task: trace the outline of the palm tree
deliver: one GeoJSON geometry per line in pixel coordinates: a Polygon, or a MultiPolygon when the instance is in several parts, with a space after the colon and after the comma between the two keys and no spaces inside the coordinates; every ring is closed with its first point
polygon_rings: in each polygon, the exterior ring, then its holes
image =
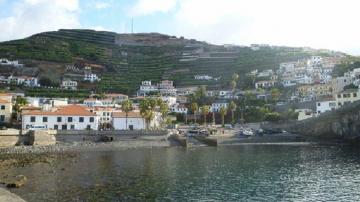
{"type": "Polygon", "coordinates": [[[229,105],[229,110],[230,110],[232,114],[231,113],[232,117],[232,124],[235,124],[235,120],[234,113],[237,107],[236,103],[233,101],[231,101],[229,105]]]}
{"type": "Polygon", "coordinates": [[[233,73],[232,78],[233,81],[238,81],[239,77],[240,76],[236,73],[233,73]]]}
{"type": "Polygon", "coordinates": [[[167,103],[163,102],[158,103],[160,104],[159,106],[162,119],[162,122],[165,123],[165,119],[169,111],[169,107],[168,107],[167,103]]]}
{"type": "Polygon", "coordinates": [[[150,99],[146,98],[144,99],[140,102],[139,108],[140,106],[140,113],[143,118],[145,121],[146,129],[150,128],[149,127],[149,124],[153,115],[152,111],[150,107],[150,99]],[[149,120],[150,118],[150,121],[149,120]]]}
{"type": "Polygon", "coordinates": [[[198,110],[198,104],[194,102],[191,104],[191,109],[194,115],[194,121],[196,124],[196,113],[198,110]]]}
{"type": "Polygon", "coordinates": [[[127,99],[127,100],[122,101],[121,105],[121,109],[124,113],[125,111],[126,117],[126,131],[128,128],[128,113],[133,110],[133,108],[132,101],[127,99]]]}
{"type": "Polygon", "coordinates": [[[206,122],[206,117],[210,110],[210,106],[209,105],[205,105],[200,108],[200,109],[204,117],[204,126],[206,126],[207,120],[206,122]]]}
{"type": "Polygon", "coordinates": [[[224,123],[225,115],[227,114],[227,110],[226,107],[222,106],[221,106],[219,111],[222,119],[222,125],[224,128],[224,123]]]}

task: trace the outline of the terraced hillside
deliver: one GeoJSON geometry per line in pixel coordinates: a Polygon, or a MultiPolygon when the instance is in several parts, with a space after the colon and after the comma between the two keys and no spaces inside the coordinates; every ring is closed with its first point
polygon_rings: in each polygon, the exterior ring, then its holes
{"type": "Polygon", "coordinates": [[[96,64],[105,67],[96,71],[100,75],[101,81],[95,90],[102,91],[120,92],[130,94],[135,92],[142,80],[158,81],[162,79],[169,79],[174,80],[177,86],[183,86],[201,84],[212,86],[226,85],[231,75],[236,71],[241,76],[253,69],[277,68],[280,62],[296,60],[315,53],[306,51],[301,48],[273,47],[265,47],[258,50],[253,50],[248,47],[235,47],[227,48],[213,45],[202,42],[155,33],[141,34],[119,34],[112,32],[102,32],[90,30],[61,30],[53,32],[45,32],[23,39],[0,43],[0,57],[5,57],[11,59],[21,59],[29,64],[41,66],[39,76],[45,76],[57,80],[61,80],[63,71],[58,69],[60,65],[65,69],[66,64],[96,64]],[[195,80],[193,75],[206,74],[220,79],[216,81],[203,81],[195,80]],[[48,71],[52,69],[57,67],[57,71],[48,71]]]}

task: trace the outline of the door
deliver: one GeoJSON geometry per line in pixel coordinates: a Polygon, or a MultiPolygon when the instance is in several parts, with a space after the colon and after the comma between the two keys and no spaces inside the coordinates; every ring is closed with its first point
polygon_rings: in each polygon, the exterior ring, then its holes
{"type": "Polygon", "coordinates": [[[129,130],[133,130],[134,129],[133,125],[129,125],[129,130]]]}

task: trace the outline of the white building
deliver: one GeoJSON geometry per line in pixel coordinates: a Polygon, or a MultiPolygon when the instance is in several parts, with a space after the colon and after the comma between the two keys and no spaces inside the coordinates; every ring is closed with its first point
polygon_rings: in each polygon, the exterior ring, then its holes
{"type": "Polygon", "coordinates": [[[41,86],[38,83],[38,79],[35,77],[21,76],[17,77],[13,76],[9,76],[7,79],[9,84],[22,85],[32,87],[36,87],[41,86]]]}
{"type": "MultiPolygon", "coordinates": [[[[126,112],[114,112],[112,116],[112,125],[115,130],[142,130],[146,129],[146,124],[145,119],[141,116],[139,112],[129,112],[126,118],[126,112]],[[127,128],[126,125],[126,120],[127,122],[127,128]]],[[[155,127],[159,127],[159,117],[157,112],[155,116],[155,117],[151,122],[149,126],[151,128],[155,127]]]]}
{"type": "Polygon", "coordinates": [[[167,103],[167,104],[169,107],[175,104],[176,104],[177,100],[177,98],[173,96],[161,96],[160,98],[163,102],[167,103]]]}
{"type": "Polygon", "coordinates": [[[35,110],[22,113],[22,128],[23,130],[27,129],[36,128],[50,129],[59,130],[98,130],[98,118],[96,114],[92,113],[82,106],[78,105],[69,105],[61,107],[55,108],[48,111],[35,110]]]}
{"type": "Polygon", "coordinates": [[[167,80],[163,80],[158,84],[158,88],[159,90],[161,95],[174,95],[175,97],[176,93],[176,88],[174,86],[173,81],[167,80]]]}
{"type": "Polygon", "coordinates": [[[315,115],[311,109],[295,109],[295,112],[299,113],[298,114],[298,121],[304,120],[310,118],[314,117],[315,115]]]}
{"type": "Polygon", "coordinates": [[[289,87],[296,86],[296,83],[291,80],[284,80],[281,82],[284,87],[289,87]]]}
{"type": "Polygon", "coordinates": [[[170,112],[185,114],[189,113],[188,112],[188,108],[183,104],[175,103],[177,104],[172,105],[170,108],[170,112]]]}
{"type": "Polygon", "coordinates": [[[115,105],[114,102],[114,100],[110,98],[100,99],[99,100],[94,98],[88,98],[83,101],[83,104],[87,106],[87,107],[104,106],[110,107],[115,105]]]}
{"type": "Polygon", "coordinates": [[[348,89],[336,94],[336,101],[337,107],[340,107],[344,105],[350,104],[356,101],[360,100],[360,94],[359,89],[348,89]]]}
{"type": "Polygon", "coordinates": [[[328,99],[325,99],[321,101],[316,102],[316,111],[317,115],[319,115],[323,113],[328,111],[332,111],[336,109],[337,107],[336,100],[332,98],[328,99]]]}
{"type": "Polygon", "coordinates": [[[92,73],[93,74],[85,74],[84,77],[84,81],[88,81],[92,83],[98,81],[100,81],[100,79],[97,75],[92,73]]]}
{"type": "Polygon", "coordinates": [[[270,88],[274,86],[275,86],[275,84],[276,82],[272,80],[268,80],[264,81],[259,81],[255,83],[255,87],[256,89],[261,88],[270,88]]]}
{"type": "Polygon", "coordinates": [[[151,84],[153,83],[150,81],[142,81],[142,83],[139,90],[138,95],[143,95],[153,92],[157,92],[158,90],[157,86],[151,84]]]}
{"type": "Polygon", "coordinates": [[[341,76],[343,77],[337,77],[333,79],[332,78],[331,86],[332,84],[333,93],[338,93],[344,90],[344,87],[353,83],[354,79],[351,77],[345,76],[341,76]]]}
{"type": "Polygon", "coordinates": [[[214,78],[212,76],[206,75],[196,75],[194,76],[195,80],[211,80],[214,78]]]}
{"type": "Polygon", "coordinates": [[[89,99],[85,99],[83,102],[83,104],[87,106],[87,107],[102,106],[102,103],[98,100],[94,98],[87,98],[89,99]]]}
{"type": "Polygon", "coordinates": [[[112,114],[116,112],[121,112],[121,109],[117,108],[109,107],[94,107],[89,111],[95,113],[99,118],[99,124],[104,126],[104,124],[112,125],[112,114]]]}
{"type": "Polygon", "coordinates": [[[223,107],[227,109],[228,109],[228,103],[224,101],[218,101],[213,103],[212,103],[210,111],[213,112],[219,112],[221,107],[223,107]]]}
{"type": "Polygon", "coordinates": [[[76,81],[70,80],[66,79],[68,80],[63,80],[61,84],[61,88],[72,90],[76,90],[78,85],[78,82],[76,81]]]}

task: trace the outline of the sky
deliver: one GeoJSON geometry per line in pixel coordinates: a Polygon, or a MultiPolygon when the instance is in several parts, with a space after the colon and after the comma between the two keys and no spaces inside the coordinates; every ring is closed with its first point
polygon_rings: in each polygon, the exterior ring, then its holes
{"type": "Polygon", "coordinates": [[[323,48],[341,51],[351,54],[360,55],[360,28],[358,21],[360,17],[360,0],[354,0],[0,0],[0,41],[4,41],[22,38],[44,31],[53,31],[63,28],[76,28],[112,31],[120,33],[131,33],[131,21],[133,20],[133,32],[156,32],[200,40],[215,44],[234,44],[239,45],[262,44],[281,45],[303,47],[323,48]]]}

